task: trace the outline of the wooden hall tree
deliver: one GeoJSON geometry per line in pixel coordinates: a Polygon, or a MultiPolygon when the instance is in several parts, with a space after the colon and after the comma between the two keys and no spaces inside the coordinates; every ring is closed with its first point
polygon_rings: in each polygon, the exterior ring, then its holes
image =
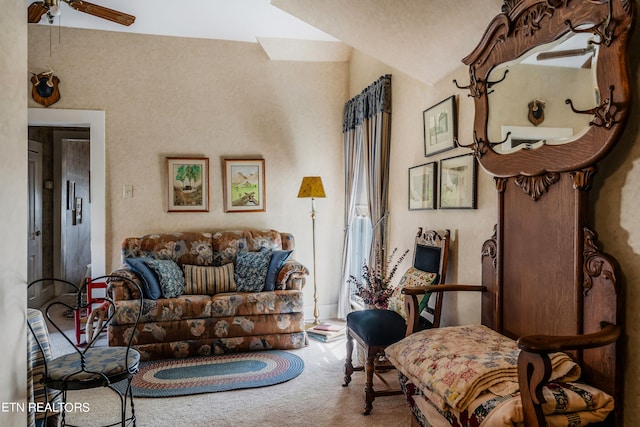
{"type": "MultiPolygon", "coordinates": [[[[483,284],[490,290],[483,295],[482,323],[509,337],[520,338],[522,376],[520,380],[522,395],[535,397],[546,381],[548,356],[544,352],[571,351],[582,367],[584,381],[614,395],[617,411],[607,420],[609,425],[622,425],[622,340],[615,340],[623,329],[624,315],[621,297],[623,293],[617,262],[610,256],[602,252],[589,218],[589,192],[597,172],[597,163],[614,147],[626,124],[630,106],[629,71],[627,49],[636,14],[636,3],[632,0],[584,1],[578,0],[505,0],[500,14],[491,21],[478,46],[463,62],[469,66],[469,91],[475,102],[474,140],[468,144],[484,170],[495,178],[498,200],[497,222],[494,234],[483,246],[483,284]],[[491,110],[498,111],[504,106],[497,105],[499,85],[518,76],[517,64],[526,53],[544,51],[543,47],[584,34],[588,36],[587,46],[594,56],[589,63],[593,68],[596,91],[592,105],[583,105],[573,98],[546,100],[548,104],[563,104],[566,114],[584,115],[588,124],[571,139],[560,141],[541,140],[514,148],[505,148],[506,141],[495,140],[496,131],[489,126],[491,110]],[[607,342],[612,344],[594,347],[607,342]]],[[[525,425],[544,425],[539,408],[525,404],[525,425]]],[[[521,83],[524,88],[530,84],[529,80],[521,83]]],[[[521,99],[525,106],[531,99],[521,99]]]]}

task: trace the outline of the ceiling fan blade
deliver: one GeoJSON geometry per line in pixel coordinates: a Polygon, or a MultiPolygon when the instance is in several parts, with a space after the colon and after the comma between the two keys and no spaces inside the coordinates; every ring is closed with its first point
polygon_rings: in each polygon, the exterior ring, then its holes
{"type": "Polygon", "coordinates": [[[46,13],[48,9],[44,6],[44,2],[32,2],[28,7],[28,23],[38,23],[41,19],[42,16],[46,13]]]}
{"type": "Polygon", "coordinates": [[[76,10],[82,12],[104,19],[126,26],[131,25],[135,20],[135,16],[124,13],[82,0],[63,0],[71,7],[76,10]]]}
{"type": "Polygon", "coordinates": [[[567,50],[555,51],[542,52],[537,55],[536,60],[543,60],[576,56],[580,56],[589,53],[594,52],[594,47],[591,45],[587,47],[580,49],[571,49],[567,50]]]}

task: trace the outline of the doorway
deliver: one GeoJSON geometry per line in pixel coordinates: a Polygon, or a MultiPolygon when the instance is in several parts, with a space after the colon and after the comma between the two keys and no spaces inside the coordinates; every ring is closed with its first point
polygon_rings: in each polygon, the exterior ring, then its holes
{"type": "Polygon", "coordinates": [[[91,218],[91,267],[93,276],[104,275],[106,270],[106,215],[105,148],[105,111],[85,110],[80,110],[29,108],[28,113],[28,126],[77,127],[84,127],[90,130],[90,163],[91,177],[90,188],[91,202],[88,207],[91,218]]]}
{"type": "MultiPolygon", "coordinates": [[[[76,284],[80,283],[90,270],[91,256],[90,173],[90,134],[88,128],[65,128],[46,126],[30,126],[28,130],[30,143],[29,152],[29,232],[28,237],[29,261],[28,282],[40,278],[60,278],[76,284]]],[[[46,281],[29,290],[29,306],[36,307],[54,296],[69,291],[61,283],[57,283],[53,291],[46,281]]]]}

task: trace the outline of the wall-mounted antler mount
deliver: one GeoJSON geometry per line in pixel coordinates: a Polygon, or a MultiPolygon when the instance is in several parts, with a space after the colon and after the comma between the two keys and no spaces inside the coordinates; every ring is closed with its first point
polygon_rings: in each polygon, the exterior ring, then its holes
{"type": "Polygon", "coordinates": [[[35,73],[31,72],[32,76],[30,80],[32,84],[32,97],[35,101],[44,106],[47,107],[57,102],[60,98],[59,85],[60,81],[58,77],[54,75],[54,71],[49,66],[49,70],[39,73],[35,73]]]}

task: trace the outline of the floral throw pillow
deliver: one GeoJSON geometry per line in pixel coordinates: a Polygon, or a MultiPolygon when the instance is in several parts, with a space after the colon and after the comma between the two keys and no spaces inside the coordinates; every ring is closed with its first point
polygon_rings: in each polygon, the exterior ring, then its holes
{"type": "Polygon", "coordinates": [[[234,277],[236,285],[236,291],[241,292],[259,292],[263,289],[272,254],[272,249],[263,248],[260,252],[250,252],[244,251],[238,252],[234,272],[234,277]]]}
{"type": "Polygon", "coordinates": [[[150,267],[158,276],[163,297],[166,298],[171,298],[179,296],[183,294],[185,289],[185,284],[183,272],[176,262],[172,260],[145,260],[144,263],[150,267]]]}
{"type": "MultiPolygon", "coordinates": [[[[431,273],[419,270],[411,266],[405,273],[398,284],[389,300],[388,309],[396,312],[406,319],[406,314],[404,304],[404,294],[402,294],[402,290],[406,287],[411,287],[431,285],[437,283],[438,277],[438,273],[431,273]]],[[[430,292],[419,298],[420,302],[420,312],[426,308],[426,305],[430,296],[430,292]]]]}

